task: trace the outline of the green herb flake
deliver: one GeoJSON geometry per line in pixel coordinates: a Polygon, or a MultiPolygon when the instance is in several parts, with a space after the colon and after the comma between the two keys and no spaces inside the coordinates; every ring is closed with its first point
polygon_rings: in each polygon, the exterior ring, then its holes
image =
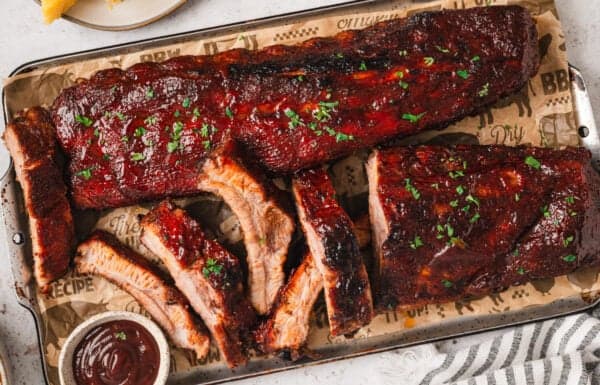
{"type": "Polygon", "coordinates": [[[565,198],[566,203],[570,204],[574,204],[575,202],[575,197],[573,196],[569,196],[565,198]]]}
{"type": "Polygon", "coordinates": [[[135,137],[139,137],[143,136],[146,132],[146,131],[145,127],[141,126],[135,129],[134,134],[135,137]]]}
{"type": "Polygon", "coordinates": [[[304,81],[304,77],[303,75],[299,75],[296,77],[297,81],[301,82],[304,81]]]}
{"type": "Polygon", "coordinates": [[[234,115],[232,111],[228,105],[225,109],[225,114],[229,119],[233,119],[234,115]]]}
{"type": "Polygon", "coordinates": [[[406,120],[412,123],[416,123],[427,113],[425,112],[416,115],[409,113],[405,113],[402,115],[402,119],[405,120],[406,120]]]}
{"type": "Polygon", "coordinates": [[[337,59],[343,59],[344,57],[345,56],[341,53],[339,52],[334,55],[337,59]]]}
{"type": "Polygon", "coordinates": [[[154,98],[154,91],[152,87],[148,87],[146,90],[145,95],[147,99],[151,99],[154,98]]]}
{"type": "Polygon", "coordinates": [[[562,259],[567,262],[571,263],[576,261],[577,260],[577,256],[573,254],[571,254],[564,256],[562,259]]]}
{"type": "Polygon", "coordinates": [[[573,241],[574,240],[574,236],[572,235],[563,239],[563,245],[565,248],[569,246],[573,241]]]}
{"type": "Polygon", "coordinates": [[[409,84],[407,82],[400,80],[399,82],[399,86],[403,89],[405,90],[409,88],[409,84]]]}
{"type": "Polygon", "coordinates": [[[103,153],[103,159],[106,160],[110,160],[110,155],[105,153],[104,155],[103,153]]]}
{"type": "Polygon", "coordinates": [[[530,155],[526,157],[524,161],[527,165],[537,170],[539,170],[541,167],[541,162],[534,157],[530,155]]]}
{"type": "Polygon", "coordinates": [[[178,142],[171,141],[167,143],[167,149],[168,153],[172,153],[176,151],[177,150],[179,146],[179,142],[178,142]]]}
{"type": "Polygon", "coordinates": [[[115,338],[120,339],[118,340],[125,341],[127,338],[127,336],[125,332],[121,331],[114,334],[115,338]]]}
{"type": "Polygon", "coordinates": [[[471,58],[471,62],[477,62],[481,60],[479,59],[481,59],[479,55],[476,55],[471,58]]]}
{"type": "Polygon", "coordinates": [[[410,242],[410,247],[415,250],[424,245],[424,244],[421,238],[418,235],[414,237],[413,241],[410,242]]]}
{"type": "Polygon", "coordinates": [[[131,155],[131,160],[134,161],[141,161],[145,159],[145,157],[143,153],[133,152],[131,155]]]}
{"type": "Polygon", "coordinates": [[[89,127],[93,124],[93,120],[85,116],[81,115],[76,115],[75,118],[76,121],[81,124],[85,126],[85,127],[89,127]]]}
{"type": "Polygon", "coordinates": [[[348,135],[344,133],[338,132],[335,134],[336,142],[338,142],[349,141],[354,139],[353,135],[348,135]]]}
{"type": "Polygon", "coordinates": [[[408,55],[408,54],[407,50],[401,50],[398,52],[399,56],[400,56],[404,57],[408,55]]]}
{"type": "Polygon", "coordinates": [[[199,110],[198,107],[195,107],[193,110],[193,115],[195,118],[199,118],[201,115],[199,110]]]}
{"type": "Polygon", "coordinates": [[[431,183],[431,187],[437,190],[439,190],[439,183],[433,183],[432,185],[431,183]]]}
{"type": "Polygon", "coordinates": [[[468,195],[467,195],[465,199],[467,202],[475,204],[478,208],[480,206],[480,202],[479,199],[470,194],[468,195]]]}
{"type": "Polygon", "coordinates": [[[363,60],[360,64],[359,69],[361,71],[367,71],[367,66],[365,62],[363,60]]]}
{"type": "Polygon", "coordinates": [[[81,170],[76,173],[77,176],[81,177],[85,180],[89,180],[92,176],[92,168],[87,168],[82,170],[81,170]]]}
{"type": "Polygon", "coordinates": [[[93,134],[95,137],[99,137],[100,134],[99,129],[100,128],[95,128],[93,132],[93,134]]]}
{"type": "Polygon", "coordinates": [[[468,213],[469,212],[471,207],[470,205],[467,205],[465,206],[460,210],[466,213],[468,213]]]}
{"type": "Polygon", "coordinates": [[[175,110],[173,114],[175,118],[179,118],[181,114],[182,113],[178,110],[175,110]]]}
{"type": "Polygon", "coordinates": [[[451,281],[444,279],[442,280],[441,281],[442,285],[446,288],[452,288],[454,285],[451,281]]]}
{"type": "Polygon", "coordinates": [[[191,106],[191,101],[189,97],[187,97],[183,99],[182,103],[182,107],[187,109],[188,108],[191,106]]]}
{"type": "Polygon", "coordinates": [[[470,74],[469,74],[468,70],[457,70],[456,73],[459,77],[465,80],[469,78],[470,74]]]}
{"type": "Polygon", "coordinates": [[[432,57],[424,57],[423,61],[426,66],[428,67],[432,66],[435,62],[435,59],[432,57]]]}
{"type": "Polygon", "coordinates": [[[436,49],[440,52],[444,53],[448,53],[450,52],[449,49],[442,47],[438,45],[436,45],[436,49]]]}
{"type": "Polygon", "coordinates": [[[461,185],[460,185],[456,187],[456,191],[459,195],[463,195],[465,191],[464,187],[461,185]]]}
{"type": "Polygon", "coordinates": [[[473,215],[473,216],[469,221],[469,223],[473,224],[477,222],[480,218],[481,217],[479,213],[478,212],[473,215]]]}
{"type": "Polygon", "coordinates": [[[463,171],[462,170],[459,170],[455,171],[451,171],[448,173],[451,179],[456,179],[460,177],[464,177],[465,175],[463,171]]]}
{"type": "Polygon", "coordinates": [[[205,264],[202,270],[203,275],[207,278],[211,275],[220,275],[224,267],[218,263],[215,259],[211,258],[207,259],[205,264]]]}
{"type": "Polygon", "coordinates": [[[206,140],[202,142],[203,144],[204,149],[208,151],[209,149],[210,151],[211,146],[211,144],[210,140],[206,140]]]}
{"type": "Polygon", "coordinates": [[[546,205],[540,208],[540,210],[545,218],[549,218],[550,216],[550,212],[548,210],[548,206],[546,205]]]}
{"type": "Polygon", "coordinates": [[[489,95],[489,83],[487,83],[482,86],[482,87],[478,92],[479,97],[485,97],[489,95]]]}
{"type": "Polygon", "coordinates": [[[290,129],[294,129],[300,125],[304,125],[304,123],[300,116],[294,111],[290,108],[286,108],[284,111],[285,115],[291,120],[288,124],[288,125],[290,129]]]}
{"type": "Polygon", "coordinates": [[[515,202],[519,202],[521,198],[520,194],[519,193],[515,193],[514,198],[515,202]]]}
{"type": "Polygon", "coordinates": [[[331,102],[319,101],[317,109],[313,110],[313,116],[317,121],[322,122],[328,121],[331,117],[331,112],[335,111],[336,107],[340,104],[336,101],[331,102]]]}
{"type": "Polygon", "coordinates": [[[520,253],[518,248],[515,248],[511,254],[516,257],[520,256],[520,253]]]}
{"type": "Polygon", "coordinates": [[[523,267],[519,267],[517,270],[517,272],[519,275],[523,275],[527,272],[526,271],[523,267]]]}
{"type": "Polygon", "coordinates": [[[144,121],[144,123],[148,125],[152,125],[156,124],[157,120],[156,116],[148,116],[144,121]]]}
{"type": "Polygon", "coordinates": [[[113,114],[116,115],[119,120],[122,121],[126,120],[126,116],[122,113],[118,111],[113,114]]]}
{"type": "Polygon", "coordinates": [[[421,194],[418,189],[411,184],[411,180],[410,178],[406,178],[405,181],[405,189],[412,194],[412,195],[415,200],[419,200],[421,195],[421,194]]]}
{"type": "Polygon", "coordinates": [[[125,143],[129,142],[129,139],[127,135],[123,135],[121,138],[121,140],[124,144],[125,143]]]}
{"type": "Polygon", "coordinates": [[[455,208],[458,207],[459,202],[458,200],[454,200],[449,203],[451,207],[455,208]]]}

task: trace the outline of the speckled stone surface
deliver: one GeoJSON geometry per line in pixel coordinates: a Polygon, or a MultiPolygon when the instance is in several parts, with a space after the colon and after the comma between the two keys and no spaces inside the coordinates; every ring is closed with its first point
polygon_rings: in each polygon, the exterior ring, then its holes
{"type": "MultiPolygon", "coordinates": [[[[35,59],[142,39],[262,17],[343,2],[327,0],[298,1],[241,0],[191,0],[171,16],[152,25],[132,32],[106,32],[90,30],[61,20],[49,26],[42,24],[39,8],[32,0],[0,0],[0,77],[5,78],[18,65],[35,59]]],[[[6,346],[14,384],[34,385],[43,383],[40,360],[33,320],[28,311],[20,307],[15,300],[10,269],[5,250],[5,233],[0,231],[0,342],[6,346]]],[[[587,79],[594,108],[597,112],[596,123],[600,124],[600,18],[600,0],[556,0],[566,36],[570,62],[579,68],[587,79]]],[[[310,367],[238,382],[238,384],[284,385],[343,384],[392,383],[401,383],[402,379],[397,376],[401,370],[388,373],[401,354],[406,355],[406,350],[375,355],[329,364],[310,367]]],[[[462,340],[436,344],[442,350],[450,350],[469,342],[462,340]]],[[[411,354],[427,354],[434,348],[431,344],[411,350],[411,354]]]]}

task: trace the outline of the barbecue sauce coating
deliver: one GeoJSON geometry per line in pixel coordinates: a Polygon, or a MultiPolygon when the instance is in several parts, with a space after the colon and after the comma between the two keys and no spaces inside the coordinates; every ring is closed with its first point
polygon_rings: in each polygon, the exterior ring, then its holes
{"type": "Polygon", "coordinates": [[[380,308],[414,306],[429,303],[441,303],[468,296],[479,296],[536,279],[553,277],[569,273],[582,266],[597,265],[600,261],[600,178],[590,165],[590,152],[582,148],[559,150],[539,148],[515,148],[496,146],[459,146],[453,147],[422,146],[379,150],[369,159],[370,209],[376,240],[377,260],[375,297],[380,308]]]}
{"type": "Polygon", "coordinates": [[[135,322],[124,320],[106,322],[91,330],[76,347],[73,358],[73,368],[76,381],[78,385],[152,385],[157,377],[160,361],[159,348],[153,336],[142,326],[135,322]]]}
{"type": "Polygon", "coordinates": [[[72,160],[69,167],[74,200],[79,207],[107,208],[168,196],[193,194],[198,191],[196,177],[206,156],[223,143],[232,140],[240,144],[249,158],[274,173],[289,173],[346,155],[357,149],[366,148],[427,129],[441,129],[521,89],[538,68],[537,33],[529,11],[517,6],[498,6],[417,14],[407,19],[388,20],[362,30],[344,31],[333,37],[315,38],[294,46],[274,45],[255,52],[238,48],[211,56],[178,57],[162,63],[140,63],[126,70],[112,69],[99,72],[90,79],[63,91],[53,103],[52,112],[61,145],[72,160]]]}

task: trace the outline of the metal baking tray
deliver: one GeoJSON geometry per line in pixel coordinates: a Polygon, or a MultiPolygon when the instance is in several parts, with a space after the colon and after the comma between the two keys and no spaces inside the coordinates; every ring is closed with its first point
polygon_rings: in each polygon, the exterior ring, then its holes
{"type": "MultiPolygon", "coordinates": [[[[444,321],[439,324],[418,327],[380,336],[349,340],[342,344],[334,344],[316,352],[321,357],[316,359],[305,358],[294,362],[278,357],[250,361],[248,366],[231,371],[221,370],[195,370],[171,375],[168,384],[213,384],[353,357],[494,329],[555,317],[585,310],[598,304],[600,300],[597,296],[591,297],[573,296],[546,305],[534,306],[523,309],[482,316],[464,316],[444,321]]],[[[45,357],[41,349],[43,337],[42,321],[35,295],[37,289],[31,279],[31,252],[25,211],[20,188],[16,181],[12,163],[5,148],[0,145],[0,190],[2,194],[2,212],[4,220],[8,255],[11,264],[15,290],[19,303],[30,311],[35,321],[44,373],[44,380],[48,383],[45,357]]],[[[350,10],[377,2],[372,0],[362,0],[317,9],[173,35],[44,59],[24,64],[13,71],[10,77],[46,67],[155,48],[176,43],[195,40],[257,28],[268,23],[287,23],[317,16],[333,11],[350,10]]],[[[600,172],[600,134],[597,129],[586,85],[581,73],[570,65],[571,88],[576,108],[575,116],[581,143],[593,153],[593,167],[600,172]]],[[[4,90],[2,96],[5,124],[11,119],[4,90]]]]}

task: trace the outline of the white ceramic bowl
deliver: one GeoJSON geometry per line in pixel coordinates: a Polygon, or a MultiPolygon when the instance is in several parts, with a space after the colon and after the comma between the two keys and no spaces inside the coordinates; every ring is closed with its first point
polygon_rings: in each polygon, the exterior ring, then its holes
{"type": "Polygon", "coordinates": [[[159,357],[160,361],[159,368],[154,385],[165,385],[168,376],[170,364],[170,357],[169,346],[165,337],[161,329],[151,320],[139,314],[125,311],[109,311],[94,316],[79,325],[74,329],[65,342],[61,350],[59,358],[59,376],[61,385],[76,385],[72,365],[74,352],[80,341],[95,327],[108,322],[125,320],[136,322],[146,329],[154,338],[159,349],[159,357]]]}

